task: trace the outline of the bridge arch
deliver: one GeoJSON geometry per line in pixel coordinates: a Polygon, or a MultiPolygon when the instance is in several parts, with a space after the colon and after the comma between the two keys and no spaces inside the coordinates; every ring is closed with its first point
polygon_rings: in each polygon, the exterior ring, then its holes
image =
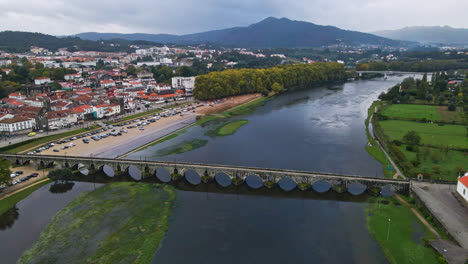
{"type": "Polygon", "coordinates": [[[201,183],[202,179],[201,177],[195,170],[191,169],[184,172],[184,177],[186,180],[188,182],[193,185],[198,185],[201,183]]]}
{"type": "Polygon", "coordinates": [[[140,170],[135,166],[134,165],[130,165],[127,169],[126,171],[128,176],[130,176],[133,180],[138,181],[140,181],[142,178],[142,174],[140,170]]]}
{"type": "Polygon", "coordinates": [[[297,187],[297,183],[289,177],[283,177],[285,178],[281,178],[277,183],[279,187],[283,190],[287,192],[289,192],[293,190],[297,187]]]}
{"type": "Polygon", "coordinates": [[[219,172],[215,174],[214,179],[217,184],[222,187],[227,187],[231,185],[232,183],[231,177],[227,174],[223,172],[219,172]]]}
{"type": "Polygon", "coordinates": [[[167,169],[162,167],[156,169],[156,176],[157,180],[158,180],[163,183],[169,183],[171,180],[171,175],[167,169]]]}
{"type": "Polygon", "coordinates": [[[259,176],[255,174],[250,174],[252,175],[248,175],[245,179],[246,185],[253,189],[260,189],[264,184],[263,179],[259,176]]]}

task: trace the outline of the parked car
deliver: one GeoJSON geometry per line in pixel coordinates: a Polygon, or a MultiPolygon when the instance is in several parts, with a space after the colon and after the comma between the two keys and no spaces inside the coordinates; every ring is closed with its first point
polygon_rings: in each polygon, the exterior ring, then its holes
{"type": "Polygon", "coordinates": [[[59,149],[54,149],[53,152],[59,152],[59,149]]]}

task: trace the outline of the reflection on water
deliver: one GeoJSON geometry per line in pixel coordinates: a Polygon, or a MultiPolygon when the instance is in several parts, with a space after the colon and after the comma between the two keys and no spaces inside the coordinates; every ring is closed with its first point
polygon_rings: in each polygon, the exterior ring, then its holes
{"type": "Polygon", "coordinates": [[[49,191],[52,193],[58,194],[59,193],[65,193],[71,190],[72,190],[73,187],[75,183],[73,182],[55,182],[50,186],[49,191]]]}
{"type": "Polygon", "coordinates": [[[15,263],[25,250],[27,250],[39,237],[40,233],[46,226],[57,212],[83,192],[92,190],[95,188],[93,183],[74,182],[76,183],[58,184],[51,183],[44,186],[34,192],[29,196],[21,201],[14,207],[0,217],[0,255],[1,263],[15,263]]]}
{"type": "Polygon", "coordinates": [[[3,230],[11,228],[16,220],[17,220],[19,216],[18,209],[15,204],[15,206],[11,208],[1,215],[0,216],[0,230],[3,230]]]}

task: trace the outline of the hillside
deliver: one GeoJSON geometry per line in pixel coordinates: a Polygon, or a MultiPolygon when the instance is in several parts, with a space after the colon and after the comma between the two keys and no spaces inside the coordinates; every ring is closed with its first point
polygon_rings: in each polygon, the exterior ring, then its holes
{"type": "Polygon", "coordinates": [[[141,44],[152,45],[157,44],[152,42],[150,43],[142,41],[132,41],[115,39],[115,40],[102,42],[86,40],[76,37],[65,37],[61,38],[49,35],[38,33],[11,31],[0,32],[0,50],[11,52],[22,52],[29,51],[31,46],[36,46],[47,49],[54,52],[60,48],[68,48],[69,51],[78,50],[103,51],[109,52],[124,51],[131,51],[128,45],[135,44],[141,44]],[[119,44],[111,46],[110,43],[119,44]]]}
{"type": "Polygon", "coordinates": [[[406,43],[376,36],[371,34],[354,31],[343,30],[332,26],[322,26],[307,22],[291,20],[284,18],[279,19],[270,17],[266,19],[246,27],[237,27],[192,34],[182,35],[156,34],[128,34],[98,33],[92,32],[79,34],[75,36],[85,39],[93,40],[118,38],[130,40],[145,40],[163,43],[186,44],[197,44],[208,43],[231,47],[262,48],[281,48],[317,47],[343,43],[350,45],[359,45],[363,44],[399,46],[406,43]]]}
{"type": "Polygon", "coordinates": [[[406,27],[401,29],[395,30],[388,30],[384,31],[374,32],[374,34],[379,36],[394,39],[408,41],[414,41],[424,43],[454,44],[457,45],[468,45],[468,29],[458,28],[454,28],[446,26],[442,27],[438,26],[433,27],[406,27]]]}

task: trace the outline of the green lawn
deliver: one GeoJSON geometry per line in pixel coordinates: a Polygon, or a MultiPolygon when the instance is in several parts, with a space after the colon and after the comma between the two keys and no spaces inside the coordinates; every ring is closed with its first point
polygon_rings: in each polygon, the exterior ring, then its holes
{"type": "Polygon", "coordinates": [[[0,147],[0,152],[13,153],[18,153],[32,148],[37,146],[38,147],[41,145],[64,138],[73,136],[93,130],[98,128],[101,126],[95,125],[88,128],[82,128],[62,133],[38,138],[34,138],[18,143],[14,144],[1,148],[0,147]]]}
{"type": "Polygon", "coordinates": [[[27,197],[32,193],[43,186],[51,182],[52,181],[48,180],[43,182],[23,190],[19,192],[1,200],[0,201],[0,215],[1,215],[14,206],[19,202],[27,197]]]}
{"type": "Polygon", "coordinates": [[[398,206],[394,204],[397,200],[393,197],[384,199],[390,203],[386,204],[380,203],[380,209],[377,202],[369,204],[366,210],[367,226],[370,233],[374,237],[381,247],[388,260],[392,263],[424,264],[439,263],[437,254],[433,249],[424,246],[423,241],[416,239],[421,236],[427,239],[435,239],[434,235],[427,230],[419,221],[415,215],[411,211],[411,210],[402,204],[398,206]],[[387,236],[389,223],[388,219],[391,219],[390,224],[390,231],[387,241],[387,236]]]}
{"type": "Polygon", "coordinates": [[[23,255],[17,263],[57,263],[58,259],[62,263],[151,263],[153,256],[166,232],[176,196],[175,190],[169,186],[145,183],[118,182],[108,184],[94,191],[82,194],[55,215],[51,222],[42,233],[38,241],[27,251],[23,255]]]}
{"type": "Polygon", "coordinates": [[[403,136],[409,131],[416,131],[421,137],[421,144],[428,144],[434,146],[452,147],[468,149],[468,140],[466,127],[462,125],[446,125],[440,126],[436,124],[396,120],[388,120],[379,122],[385,134],[392,140],[402,140],[403,136]]]}
{"type": "Polygon", "coordinates": [[[261,96],[248,102],[228,110],[221,114],[227,117],[242,115],[246,115],[252,113],[258,107],[263,105],[267,100],[271,99],[270,95],[268,97],[261,96]]]}
{"type": "MultiPolygon", "coordinates": [[[[468,151],[465,155],[462,151],[448,150],[426,147],[419,147],[420,164],[414,169],[415,174],[421,173],[436,180],[442,177],[442,180],[455,182],[458,177],[458,169],[462,167],[462,171],[466,171],[468,168],[468,151]]],[[[406,145],[401,145],[400,149],[405,155],[408,161],[412,161],[417,159],[417,155],[416,152],[411,152],[406,150],[406,145]]]]}
{"type": "Polygon", "coordinates": [[[386,116],[392,119],[421,119],[425,118],[427,120],[438,121],[442,119],[437,110],[436,106],[428,105],[403,104],[393,104],[388,107],[382,111],[382,115],[386,116]]]}
{"type": "Polygon", "coordinates": [[[441,118],[441,121],[443,121],[447,123],[451,123],[455,122],[457,124],[466,124],[464,114],[463,108],[461,107],[457,107],[455,111],[449,111],[447,106],[437,106],[436,108],[438,113],[441,118]]]}

